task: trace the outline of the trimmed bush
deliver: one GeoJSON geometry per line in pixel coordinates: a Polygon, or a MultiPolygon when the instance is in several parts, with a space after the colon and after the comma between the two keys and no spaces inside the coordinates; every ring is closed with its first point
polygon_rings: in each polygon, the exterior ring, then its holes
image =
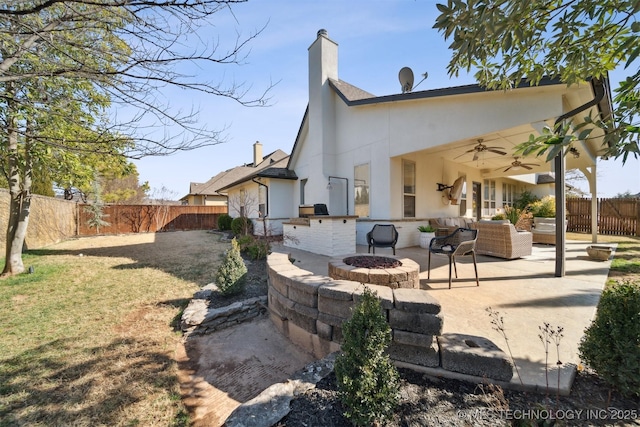
{"type": "Polygon", "coordinates": [[[640,396],[640,283],[623,282],[608,286],[603,292],[598,307],[596,317],[590,326],[586,329],[585,334],[579,346],[579,353],[581,358],[585,363],[596,371],[599,376],[626,396],[640,396]]]}
{"type": "Polygon", "coordinates": [[[239,293],[243,291],[246,281],[247,268],[240,254],[239,246],[235,238],[231,242],[231,248],[226,251],[224,261],[217,271],[215,277],[215,284],[223,295],[231,295],[239,293]]]}
{"type": "Polygon", "coordinates": [[[243,235],[253,235],[253,222],[249,219],[245,217],[239,217],[232,220],[231,225],[231,230],[235,236],[243,235]]]}
{"type": "Polygon", "coordinates": [[[226,231],[231,229],[231,224],[233,219],[230,215],[226,214],[221,214],[218,216],[217,227],[218,225],[218,230],[222,231],[226,231]]]}
{"type": "Polygon", "coordinates": [[[257,238],[251,235],[238,236],[237,239],[240,248],[240,252],[247,255],[251,260],[262,260],[266,258],[270,250],[270,245],[268,240],[264,238],[257,238]]]}
{"type": "Polygon", "coordinates": [[[399,374],[386,352],[387,348],[391,341],[391,330],[382,312],[381,305],[375,293],[366,288],[361,300],[354,308],[352,317],[343,324],[343,336],[342,353],[336,358],[335,371],[340,399],[346,410],[344,415],[356,426],[372,425],[378,423],[384,426],[384,421],[391,418],[399,400],[399,374]]]}

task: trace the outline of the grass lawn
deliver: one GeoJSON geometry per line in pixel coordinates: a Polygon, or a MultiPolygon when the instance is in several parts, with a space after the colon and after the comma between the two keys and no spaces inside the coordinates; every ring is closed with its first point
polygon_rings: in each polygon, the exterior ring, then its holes
{"type": "MultiPolygon", "coordinates": [[[[182,335],[175,327],[181,311],[196,289],[212,281],[223,251],[230,245],[220,241],[217,235],[200,231],[119,236],[104,236],[71,240],[42,250],[31,251],[24,256],[25,267],[33,266],[34,273],[0,280],[0,426],[28,425],[33,426],[185,426],[189,424],[187,411],[181,402],[174,351],[182,335]]],[[[611,280],[633,280],[640,283],[640,238],[602,236],[600,243],[619,242],[610,276],[611,280]]],[[[567,239],[590,240],[590,236],[568,233],[567,239]]]]}
{"type": "Polygon", "coordinates": [[[69,241],[43,250],[31,251],[23,257],[25,266],[33,266],[34,273],[0,280],[0,321],[2,337],[0,341],[0,426],[28,425],[57,426],[152,426],[188,425],[188,415],[180,399],[175,351],[182,334],[172,326],[195,290],[211,281],[219,262],[219,256],[229,244],[218,242],[218,235],[197,231],[142,235],[86,238],[69,241]]]}

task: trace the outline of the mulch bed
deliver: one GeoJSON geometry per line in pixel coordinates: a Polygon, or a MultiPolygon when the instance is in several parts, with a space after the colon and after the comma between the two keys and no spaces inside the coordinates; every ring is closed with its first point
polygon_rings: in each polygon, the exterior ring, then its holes
{"type": "MultiPolygon", "coordinates": [[[[609,396],[610,389],[594,373],[587,370],[578,373],[570,395],[556,397],[552,388],[548,395],[505,390],[489,384],[473,384],[452,379],[438,378],[406,369],[399,369],[401,377],[401,399],[392,419],[383,425],[391,427],[402,426],[491,426],[532,425],[601,426],[640,425],[640,404],[638,399],[625,398],[614,392],[609,396]]],[[[316,388],[292,400],[290,413],[274,426],[281,427],[305,426],[310,427],[345,427],[353,425],[343,415],[344,409],[338,398],[335,375],[331,374],[317,384],[316,388]]]]}

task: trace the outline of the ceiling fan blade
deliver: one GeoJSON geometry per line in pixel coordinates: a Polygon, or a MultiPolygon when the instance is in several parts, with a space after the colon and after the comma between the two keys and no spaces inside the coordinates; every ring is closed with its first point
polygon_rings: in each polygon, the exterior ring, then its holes
{"type": "Polygon", "coordinates": [[[505,168],[503,172],[507,172],[508,170],[512,168],[512,166],[508,166],[510,167],[505,168]]]}
{"type": "Polygon", "coordinates": [[[491,147],[485,147],[485,149],[490,150],[505,150],[505,148],[503,147],[493,146],[489,146],[491,147]]]}
{"type": "Polygon", "coordinates": [[[506,155],[507,154],[506,152],[494,149],[488,149],[486,150],[497,154],[503,155],[506,155]]]}
{"type": "Polygon", "coordinates": [[[527,164],[521,164],[520,166],[528,170],[530,170],[533,168],[531,167],[527,164]]]}
{"type": "Polygon", "coordinates": [[[478,152],[475,152],[473,157],[473,161],[477,161],[478,159],[478,152]]]}

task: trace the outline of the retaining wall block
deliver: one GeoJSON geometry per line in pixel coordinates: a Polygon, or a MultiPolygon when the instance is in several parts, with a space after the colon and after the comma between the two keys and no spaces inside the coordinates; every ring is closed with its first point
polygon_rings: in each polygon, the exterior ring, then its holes
{"type": "Polygon", "coordinates": [[[286,279],[279,274],[275,273],[276,274],[269,274],[271,286],[274,289],[280,294],[286,297],[288,296],[288,287],[286,283],[286,279]]]}
{"type": "Polygon", "coordinates": [[[369,274],[368,283],[379,285],[388,285],[390,282],[390,277],[386,270],[382,269],[370,269],[369,274]]]}
{"type": "Polygon", "coordinates": [[[319,311],[318,316],[318,320],[334,327],[340,327],[347,319],[348,318],[344,318],[336,316],[335,316],[319,311]]]}
{"type": "Polygon", "coordinates": [[[292,281],[289,286],[288,291],[289,292],[288,297],[294,301],[317,309],[318,303],[318,289],[326,283],[331,282],[330,278],[323,276],[313,275],[311,276],[303,276],[297,281],[292,281]]]}
{"type": "Polygon", "coordinates": [[[432,346],[434,341],[433,342],[434,336],[399,330],[393,330],[393,342],[398,344],[409,345],[417,347],[421,347],[428,348],[432,346]]]}
{"type": "Polygon", "coordinates": [[[389,280],[391,283],[395,282],[395,283],[408,280],[407,273],[406,269],[402,269],[402,267],[396,267],[394,268],[390,268],[385,270],[389,275],[389,280]]]}
{"type": "Polygon", "coordinates": [[[318,315],[318,310],[314,308],[311,308],[301,304],[294,304],[293,309],[288,312],[288,317],[294,324],[308,332],[312,334],[317,334],[316,322],[318,315]]]}
{"type": "Polygon", "coordinates": [[[344,280],[333,280],[318,289],[318,294],[320,297],[324,297],[335,300],[341,300],[350,301],[353,299],[352,295],[361,284],[357,282],[350,281],[344,280]]]}
{"type": "Polygon", "coordinates": [[[369,269],[367,268],[353,268],[355,269],[351,269],[348,273],[348,280],[354,281],[360,283],[368,283],[369,281],[369,269]]]}
{"type": "Polygon", "coordinates": [[[429,292],[417,289],[397,289],[393,291],[395,308],[402,311],[417,313],[439,314],[441,310],[441,305],[429,292]]]}
{"type": "Polygon", "coordinates": [[[513,365],[511,360],[500,348],[487,338],[462,334],[448,333],[438,337],[438,341],[441,355],[441,364],[442,368],[450,371],[481,377],[486,377],[506,382],[510,381],[513,376],[513,365]]]}
{"type": "Polygon", "coordinates": [[[319,295],[318,300],[318,310],[321,312],[344,319],[350,318],[352,313],[352,308],[354,304],[353,300],[346,300],[332,299],[326,296],[319,295]]]}
{"type": "Polygon", "coordinates": [[[394,301],[393,290],[387,286],[370,284],[366,284],[363,286],[361,286],[356,289],[353,294],[354,303],[357,304],[360,302],[365,287],[375,292],[378,299],[380,300],[382,308],[385,310],[389,310],[394,308],[394,301]]]}
{"type": "Polygon", "coordinates": [[[293,308],[295,303],[289,299],[272,288],[270,288],[268,293],[269,297],[269,306],[275,311],[282,317],[287,318],[289,317],[289,313],[293,308]]]}
{"type": "Polygon", "coordinates": [[[438,367],[440,364],[440,358],[437,341],[433,336],[429,347],[407,345],[392,341],[392,342],[388,349],[389,356],[394,360],[426,367],[438,367]]]}
{"type": "Polygon", "coordinates": [[[436,336],[442,334],[443,318],[440,314],[417,313],[405,312],[397,309],[389,310],[389,323],[392,328],[410,332],[414,332],[426,335],[431,335],[436,336]]]}
{"type": "Polygon", "coordinates": [[[329,325],[330,324],[325,323],[318,319],[317,321],[316,319],[316,327],[317,333],[319,337],[328,341],[332,341],[332,336],[333,326],[329,325]]]}

